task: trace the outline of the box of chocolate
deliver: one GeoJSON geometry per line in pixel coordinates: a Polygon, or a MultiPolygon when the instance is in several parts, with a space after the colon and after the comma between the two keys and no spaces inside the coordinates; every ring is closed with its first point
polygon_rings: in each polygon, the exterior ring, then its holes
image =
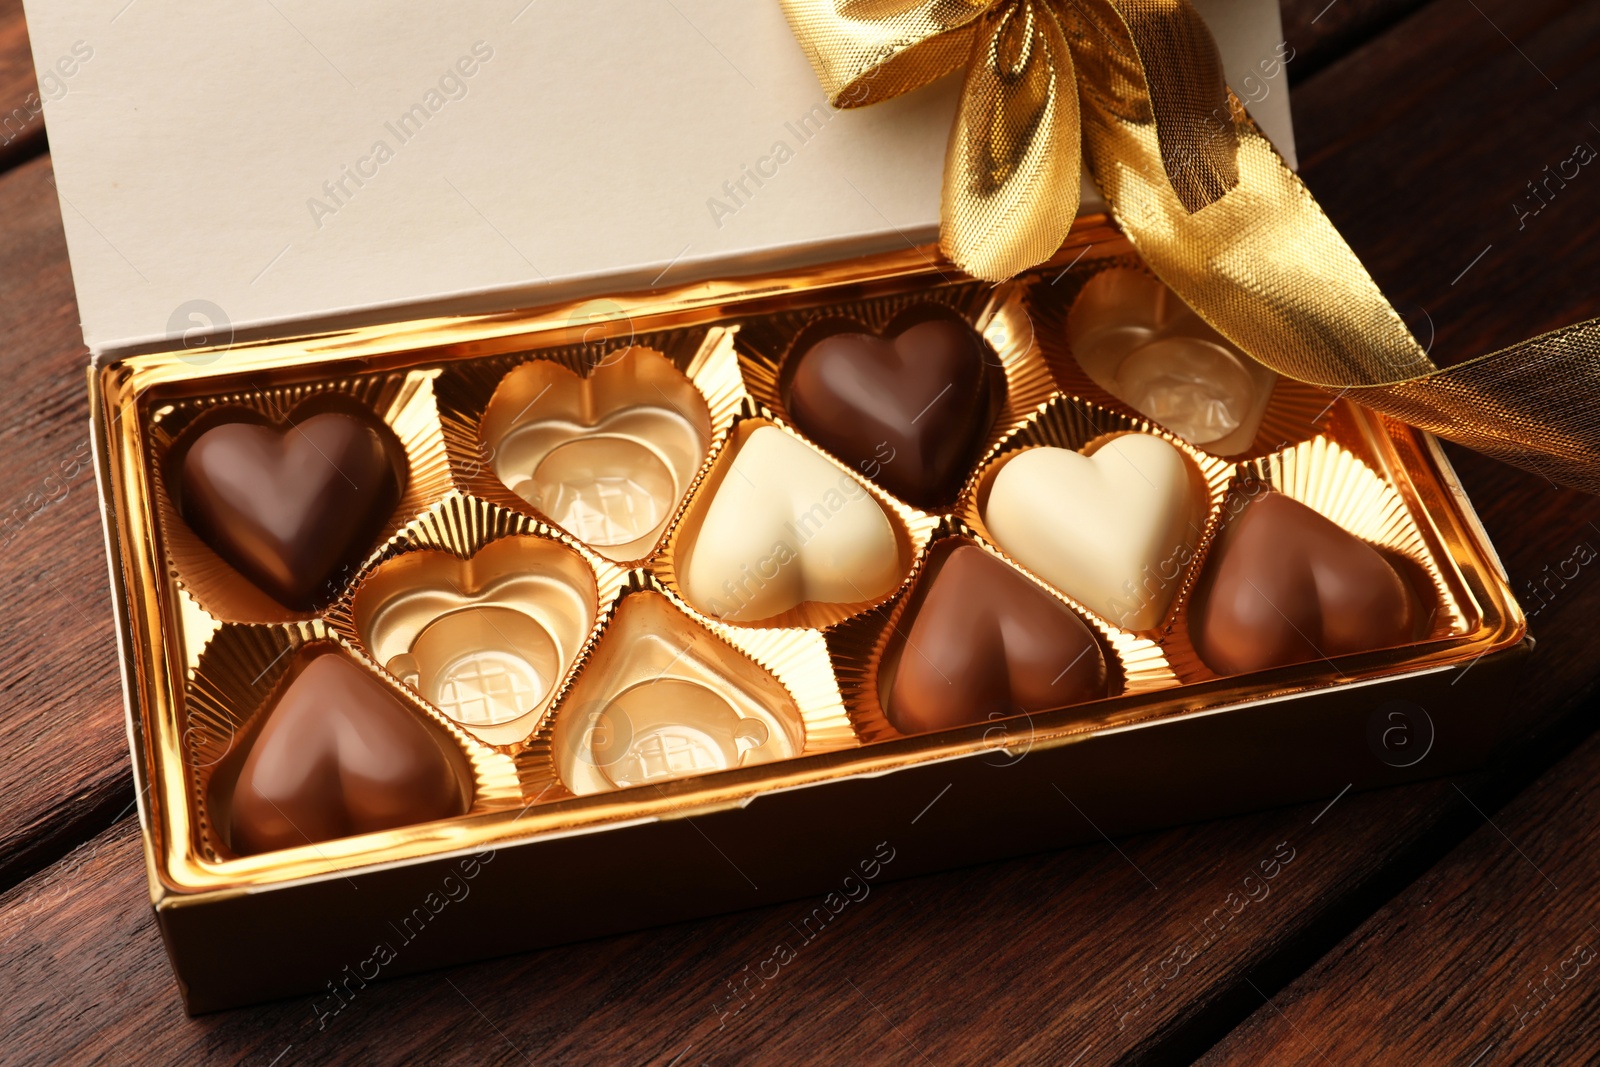
{"type": "MultiPolygon", "coordinates": [[[[220,302],[191,289],[168,321],[160,297],[110,273],[91,229],[67,223],[94,361],[88,380],[153,905],[187,1005],[194,1012],[299,994],[323,1017],[378,977],[836,890],[840,883],[905,875],[1457,769],[1481,761],[1510,727],[1501,694],[1529,641],[1505,577],[1438,447],[1425,431],[1263,365],[1166,286],[1136,243],[1104,213],[1081,214],[1043,262],[981,282],[939,254],[939,166],[955,101],[938,85],[877,108],[810,111],[822,92],[779,6],[656,13],[609,33],[601,77],[573,96],[532,91],[599,16],[477,10],[375,41],[333,21],[268,32],[234,13],[238,39],[286,51],[351,85],[326,122],[346,129],[393,109],[401,122],[317,196],[316,227],[257,270],[267,290],[236,284],[250,223],[229,225],[220,302]],[[559,162],[532,168],[509,214],[506,171],[394,175],[399,204],[454,196],[453,222],[430,214],[414,231],[381,209],[385,167],[490,149],[513,128],[591,132],[666,81],[681,87],[685,129],[652,132],[645,104],[629,177],[559,162]],[[746,148],[752,112],[780,124],[800,123],[711,189],[708,226],[752,225],[691,258],[652,213],[689,188],[706,153],[746,148]],[[389,107],[400,71],[435,77],[439,34],[477,19],[507,35],[451,58],[420,115],[389,107]],[[523,76],[514,108],[438,130],[498,64],[523,76]],[[789,167],[807,151],[827,160],[873,215],[789,167]],[[777,71],[719,117],[708,85],[746,78],[744,67],[777,71]],[[534,233],[587,244],[544,274],[527,251],[534,233]],[[608,211],[583,199],[585,182],[625,188],[635,172],[643,196],[608,211]],[[707,51],[675,54],[661,35],[687,32],[707,51]],[[466,219],[482,228],[456,246],[446,231],[466,219]]],[[[99,143],[119,88],[148,87],[156,41],[187,32],[159,13],[93,53],[104,78],[51,131],[64,189],[98,215],[129,184],[132,208],[150,200],[150,147],[99,143]]],[[[1256,79],[1261,115],[1287,115],[1274,5],[1204,4],[1235,87],[1256,79]]],[[[144,220],[113,250],[156,288],[195,282],[193,226],[157,250],[144,220]]],[[[253,218],[303,149],[267,159],[225,200],[253,218]]],[[[227,73],[217,106],[238,109],[269,78],[270,59],[227,73]]],[[[75,33],[72,12],[47,6],[33,24],[41,57],[75,33]]]]}

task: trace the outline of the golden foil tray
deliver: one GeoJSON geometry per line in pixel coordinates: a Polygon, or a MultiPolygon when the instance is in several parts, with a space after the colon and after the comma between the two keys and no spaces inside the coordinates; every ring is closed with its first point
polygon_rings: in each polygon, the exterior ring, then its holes
{"type": "MultiPolygon", "coordinates": [[[[193,1011],[320,988],[343,962],[369,954],[387,909],[405,912],[444,878],[482,878],[451,914],[456,934],[408,947],[392,973],[810,893],[894,834],[909,856],[897,875],[1077,840],[1092,831],[1062,814],[1054,790],[1068,792],[1108,832],[1128,831],[1463,766],[1482,759],[1510,724],[1497,694],[1526,627],[1496,559],[1432,439],[1339,399],[1249,370],[1250,399],[1222,413],[1237,426],[1197,446],[1149,419],[1149,375],[1118,375],[1116,361],[1154,338],[1220,339],[1159,300],[1127,243],[1100,219],[1083,220],[1054,265],[995,288],[959,278],[921,249],[774,276],[746,278],[500,315],[427,320],[292,339],[121,358],[91,370],[90,385],[153,902],[193,1011]],[[1045,444],[1088,451],[1127,431],[1162,435],[1191,461],[1206,513],[1194,553],[1159,624],[1136,633],[1016,567],[1083,617],[1106,649],[1115,695],[1089,704],[911,737],[900,736],[882,714],[879,667],[932,541],[960,536],[1015,567],[982,521],[993,474],[1023,450],[1045,444]],[[1005,376],[1005,402],[959,497],[947,511],[919,511],[817,448],[830,479],[883,512],[893,534],[895,579],[887,591],[825,603],[803,599],[761,619],[721,617],[685,595],[682,570],[739,449],[757,432],[815,449],[788,420],[779,385],[789,351],[808,324],[842,316],[878,330],[910,305],[929,300],[955,309],[985,335],[1005,376]],[[224,404],[277,412],[327,392],[365,406],[395,429],[410,467],[407,494],[371,551],[320,616],[278,609],[187,531],[163,482],[164,459],[195,419],[224,404]],[[220,843],[207,815],[214,775],[228,773],[294,648],[331,641],[460,743],[474,774],[471,810],[459,818],[240,858],[220,843]],[[1426,635],[1409,645],[1223,679],[1205,667],[1189,641],[1186,608],[1207,552],[1230,510],[1265,485],[1286,493],[1402,561],[1432,609],[1426,635]],[[1370,729],[1373,715],[1428,716],[1427,744],[1393,759],[1370,729]],[[1138,321],[1139,338],[1107,338],[1120,313],[1138,321]],[[1475,684],[1457,693],[1447,683],[1470,664],[1475,684]]],[[[1194,382],[1180,379],[1160,403],[1195,401],[1194,382]]]]}

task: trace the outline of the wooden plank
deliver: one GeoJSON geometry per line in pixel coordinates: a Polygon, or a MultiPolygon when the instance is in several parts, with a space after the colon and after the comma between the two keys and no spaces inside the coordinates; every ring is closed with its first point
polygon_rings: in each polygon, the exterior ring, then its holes
{"type": "Polygon", "coordinates": [[[0,287],[7,309],[2,352],[8,416],[0,435],[0,609],[8,639],[0,647],[0,885],[7,885],[105,825],[132,801],[106,566],[88,442],[84,371],[86,363],[48,156],[38,157],[0,175],[0,220],[4,220],[6,254],[0,262],[0,287]]]}
{"type": "Polygon", "coordinates": [[[0,171],[45,150],[43,107],[37,84],[22,8],[21,0],[0,0],[0,171]]]}
{"type": "Polygon", "coordinates": [[[1379,35],[1412,12],[1426,5],[1430,0],[1279,0],[1284,39],[1294,50],[1288,71],[1291,83],[1297,86],[1339,58],[1379,35]]]}
{"type": "Polygon", "coordinates": [[[1592,1063],[1600,1049],[1594,1021],[1600,1009],[1600,830],[1600,737],[1593,737],[1500,811],[1477,788],[1465,787],[1462,800],[1473,805],[1478,831],[1253,1015],[1205,1058],[1206,1064],[1302,1064],[1370,1062],[1474,1064],[1478,1067],[1517,1062],[1592,1063]]]}
{"type": "Polygon", "coordinates": [[[1473,3],[1435,3],[1296,90],[1293,98],[1303,176],[1325,210],[1438,361],[1452,363],[1600,313],[1600,246],[1593,227],[1600,208],[1600,160],[1568,168],[1577,178],[1553,181],[1540,201],[1528,189],[1571,158],[1580,142],[1600,153],[1600,6],[1580,0],[1477,0],[1473,3]]]}

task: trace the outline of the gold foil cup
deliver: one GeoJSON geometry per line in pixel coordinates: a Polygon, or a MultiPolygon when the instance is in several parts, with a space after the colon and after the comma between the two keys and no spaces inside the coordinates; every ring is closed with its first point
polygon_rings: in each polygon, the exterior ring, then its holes
{"type": "MultiPolygon", "coordinates": [[[[1054,447],[1090,455],[1107,442],[1123,434],[1140,433],[1158,437],[1177,449],[1188,462],[1196,496],[1205,514],[1193,542],[1186,542],[1191,557],[1178,574],[1160,581],[1178,583],[1160,622],[1143,633],[1158,637],[1166,648],[1174,619],[1191,591],[1198,563],[1215,532],[1234,465],[1202,451],[1140,417],[1105,410],[1080,399],[1060,395],[996,446],[978,467],[958,502],[956,517],[982,541],[1001,555],[1006,561],[1045,586],[1051,584],[1012,557],[990,532],[983,515],[996,476],[1009,460],[1028,448],[1054,447]]],[[[1099,620],[1105,627],[1120,630],[1117,620],[1067,595],[1060,594],[1081,613],[1099,620]]],[[[1168,658],[1181,678],[1186,679],[1191,651],[1168,647],[1168,658]]]]}
{"type": "Polygon", "coordinates": [[[472,793],[466,817],[517,806],[521,794],[512,760],[467,735],[334,636],[322,622],[314,621],[279,625],[224,624],[200,656],[185,685],[182,722],[182,745],[190,789],[195,845],[204,860],[242,873],[292,863],[327,861],[372,862],[426,841],[438,823],[410,826],[241,857],[227,847],[225,826],[231,792],[265,716],[281,697],[292,670],[306,650],[323,643],[373,675],[411,711],[458,743],[472,770],[472,793]]]}
{"type": "MultiPolygon", "coordinates": [[[[1121,396],[1115,374],[1126,358],[1113,334],[1119,329],[1154,340],[1182,306],[1179,298],[1155,279],[1134,255],[1090,261],[1049,276],[1039,276],[1026,287],[1026,309],[1033,322],[1039,348],[1056,385],[1063,393],[1083,397],[1108,411],[1160,425],[1121,396]],[[1099,343],[1081,354],[1074,349],[1073,337],[1098,335],[1099,343]]],[[[1282,378],[1241,353],[1189,312],[1173,336],[1190,337],[1216,347],[1219,362],[1237,364],[1240,373],[1249,376],[1254,403],[1235,431],[1205,443],[1185,442],[1200,450],[1234,461],[1255,458],[1308,439],[1323,431],[1334,398],[1325,392],[1295,380],[1282,378]],[[1247,435],[1248,423],[1255,423],[1254,432],[1247,435]]]]}
{"type": "Polygon", "coordinates": [[[513,745],[527,738],[572,682],[603,613],[625,581],[626,573],[566,535],[531,518],[454,491],[402,530],[383,557],[328,614],[330,627],[457,726],[488,745],[513,745]]]}
{"type": "Polygon", "coordinates": [[[807,749],[806,720],[797,702],[772,673],[689,617],[660,592],[643,587],[624,595],[598,641],[585,671],[554,717],[549,735],[555,773],[570,792],[584,795],[796,757],[807,749]]]}
{"type": "Polygon", "coordinates": [[[683,501],[716,435],[725,430],[746,400],[738,374],[729,327],[712,326],[588,341],[450,365],[439,381],[441,427],[457,485],[471,494],[565,530],[611,561],[636,564],[651,555],[683,501]]]}
{"type": "MultiPolygon", "coordinates": [[[[156,500],[155,513],[165,559],[174,582],[204,611],[222,622],[282,623],[316,618],[316,612],[298,611],[283,606],[235,569],[197,536],[179,514],[169,483],[172,451],[186,445],[191,427],[202,429],[229,409],[243,409],[281,425],[299,410],[311,410],[325,404],[338,408],[352,405],[372,412],[390,428],[406,453],[405,487],[402,497],[365,556],[369,561],[404,523],[448,492],[452,485],[432,389],[434,371],[413,371],[250,389],[181,400],[158,408],[149,418],[149,461],[156,500]]],[[[356,566],[341,581],[346,585],[360,570],[356,566]]]]}
{"type": "Polygon", "coordinates": [[[480,430],[492,456],[491,465],[502,482],[544,516],[608,558],[624,562],[649,556],[708,452],[712,430],[707,406],[690,381],[659,353],[632,346],[582,377],[548,360],[530,361],[508,374],[488,404],[480,430]]]}
{"type": "MultiPolygon", "coordinates": [[[[838,472],[841,483],[853,483],[881,507],[889,522],[897,553],[896,568],[902,576],[898,585],[878,596],[864,596],[860,601],[831,603],[808,600],[769,617],[749,620],[726,620],[727,625],[742,627],[801,628],[821,629],[885,602],[903,585],[916,557],[938,523],[938,519],[905,504],[850,469],[781,422],[765,417],[738,418],[730,430],[719,440],[690,493],[687,504],[669,530],[663,546],[651,562],[650,570],[680,603],[684,603],[703,621],[724,622],[706,609],[710,605],[697,605],[684,594],[681,569],[692,553],[706,515],[720,487],[731,473],[739,450],[757,430],[770,426],[805,446],[838,472]]],[[[751,517],[772,525],[775,537],[785,523],[794,523],[800,514],[751,517]]],[[[759,545],[764,550],[774,544],[770,538],[759,545]]]]}
{"type": "Polygon", "coordinates": [[[1226,525],[1253,498],[1269,488],[1284,493],[1380,550],[1416,594],[1426,617],[1423,634],[1402,646],[1353,653],[1330,660],[1291,664],[1261,672],[1310,687],[1326,679],[1330,666],[1339,682],[1371,660],[1392,658],[1395,652],[1447,640],[1467,632],[1477,614],[1468,588],[1452,562],[1435,552],[1402,494],[1350,449],[1329,437],[1319,436],[1284,450],[1236,465],[1213,530],[1192,564],[1182,600],[1173,613],[1162,644],[1181,666],[1186,683],[1221,678],[1238,681],[1253,675],[1218,675],[1199,658],[1190,629],[1193,594],[1213,552],[1218,551],[1226,525]]]}
{"type": "Polygon", "coordinates": [[[1477,621],[1478,612],[1467,586],[1452,562],[1435,552],[1403,495],[1351,450],[1330,437],[1320,437],[1241,465],[1225,506],[1225,522],[1264,486],[1301,503],[1382,552],[1391,563],[1397,565],[1428,613],[1422,636],[1413,645],[1464,635],[1477,621]]]}
{"type": "MultiPolygon", "coordinates": [[[[1156,640],[1115,628],[1019,567],[968,528],[958,525],[941,529],[920,556],[910,581],[888,606],[844,623],[828,632],[829,652],[851,722],[862,745],[904,736],[890,723],[884,710],[885,687],[893,664],[885,661],[897,639],[907,640],[905,612],[935,545],[950,539],[972,544],[1014,569],[1069,608],[1088,625],[1099,641],[1108,668],[1109,698],[1154,692],[1180,683],[1156,640]]],[[[996,738],[1010,738],[1015,730],[1024,728],[1031,716],[1023,715],[995,721],[996,738]]],[[[1103,700],[1076,705],[1068,714],[1080,714],[1087,722],[1098,717],[1103,700]]]]}

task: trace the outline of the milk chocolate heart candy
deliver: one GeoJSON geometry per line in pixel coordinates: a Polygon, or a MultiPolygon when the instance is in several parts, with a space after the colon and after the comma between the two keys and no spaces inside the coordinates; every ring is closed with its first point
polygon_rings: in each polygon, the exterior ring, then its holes
{"type": "Polygon", "coordinates": [[[473,778],[464,754],[445,732],[425,722],[375,679],[342,655],[327,651],[307,662],[270,710],[252,744],[232,792],[230,845],[237,854],[257,853],[456,816],[467,811],[473,778]]]}
{"type": "Polygon", "coordinates": [[[1007,461],[993,480],[983,518],[1001,549],[1040,577],[1116,625],[1131,630],[1151,629],[1161,621],[1178,589],[1199,538],[1204,510],[1196,471],[1179,449],[1154,435],[1131,433],[1112,438],[1089,456],[1061,448],[1041,447],[1024,451],[1007,461]]]}
{"type": "Polygon", "coordinates": [[[1219,674],[1235,674],[1392,646],[1416,639],[1419,611],[1415,594],[1390,563],[1371,546],[1299,502],[1270,491],[1247,505],[1230,524],[1203,574],[1191,616],[1191,635],[1203,661],[1219,674]]]}
{"type": "Polygon", "coordinates": [[[1067,607],[1020,574],[972,544],[951,540],[938,546],[913,591],[901,629],[904,633],[884,707],[889,720],[901,733],[916,733],[1097,700],[1108,695],[1107,667],[1101,647],[1089,627],[1067,607]]]}
{"type": "Polygon", "coordinates": [[[974,461],[995,414],[990,369],[999,362],[980,334],[954,313],[927,306],[913,310],[914,323],[885,338],[862,332],[839,332],[824,336],[801,353],[788,379],[784,400],[795,425],[853,468],[864,473],[894,494],[922,508],[947,504],[957,492],[969,465],[974,461]]]}
{"type": "Polygon", "coordinates": [[[895,589],[903,570],[894,530],[881,505],[857,483],[808,446],[774,427],[764,425],[751,433],[738,450],[702,517],[680,574],[684,595],[693,606],[712,617],[741,622],[767,619],[806,602],[857,603],[878,599],[895,589]]]}
{"type": "Polygon", "coordinates": [[[404,452],[392,432],[377,418],[338,411],[319,413],[281,427],[245,418],[212,425],[191,442],[182,457],[179,485],[179,509],[190,528],[225,560],[286,607],[306,611],[329,601],[336,592],[329,582],[364,555],[398,503],[403,490],[404,452]]]}

